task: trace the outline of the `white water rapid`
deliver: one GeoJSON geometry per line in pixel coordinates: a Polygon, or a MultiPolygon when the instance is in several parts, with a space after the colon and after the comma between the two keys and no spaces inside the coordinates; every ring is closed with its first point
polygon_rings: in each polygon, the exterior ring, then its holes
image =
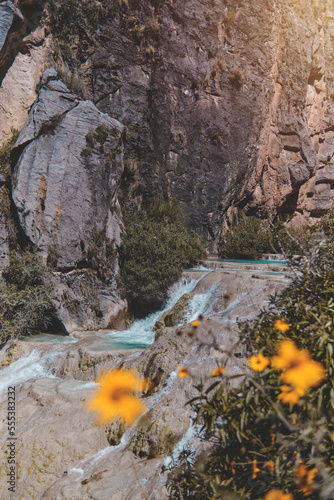
{"type": "Polygon", "coordinates": [[[39,378],[57,378],[52,375],[51,366],[56,358],[61,354],[60,350],[56,348],[43,355],[35,349],[27,356],[21,358],[0,371],[0,398],[2,398],[10,386],[17,386],[29,380],[39,378]]]}
{"type": "Polygon", "coordinates": [[[107,334],[101,345],[101,349],[97,349],[95,350],[114,349],[124,349],[145,348],[154,342],[154,332],[153,327],[160,316],[172,308],[184,294],[191,293],[197,284],[207,273],[203,273],[200,279],[189,279],[181,278],[172,289],[169,297],[162,309],[153,313],[142,319],[136,319],[129,329],[122,331],[113,331],[107,334]]]}

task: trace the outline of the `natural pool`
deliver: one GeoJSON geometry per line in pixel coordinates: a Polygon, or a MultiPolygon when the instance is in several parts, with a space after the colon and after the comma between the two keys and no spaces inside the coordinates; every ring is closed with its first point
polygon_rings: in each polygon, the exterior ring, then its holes
{"type": "Polygon", "coordinates": [[[281,265],[285,265],[288,263],[284,260],[277,260],[265,259],[253,260],[233,259],[229,259],[219,258],[215,260],[210,260],[210,262],[229,262],[236,263],[255,264],[253,265],[262,264],[272,264],[281,265]]]}

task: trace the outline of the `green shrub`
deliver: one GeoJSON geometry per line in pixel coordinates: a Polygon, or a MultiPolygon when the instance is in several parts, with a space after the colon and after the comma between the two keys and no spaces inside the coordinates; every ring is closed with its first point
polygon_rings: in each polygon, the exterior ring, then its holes
{"type": "Polygon", "coordinates": [[[269,366],[262,371],[254,372],[248,369],[239,376],[240,383],[237,388],[232,388],[232,377],[224,377],[210,387],[202,382],[198,385],[199,395],[190,402],[196,414],[195,421],[202,426],[201,434],[209,451],[197,456],[189,451],[183,452],[178,462],[171,465],[167,484],[171,499],[216,499],[220,498],[263,499],[268,491],[275,490],[283,492],[293,495],[294,500],[301,500],[306,497],[312,500],[326,500],[334,497],[334,320],[334,262],[331,256],[333,242],[329,240],[323,243],[312,261],[300,265],[299,272],[290,286],[279,296],[273,297],[267,309],[260,314],[258,319],[240,324],[241,341],[247,351],[247,355],[263,353],[268,359],[275,354],[279,342],[286,338],[292,339],[300,350],[307,350],[313,360],[321,363],[326,371],[326,378],[317,387],[313,387],[293,404],[279,403],[278,396],[282,390],[280,372],[269,366]],[[275,324],[277,319],[281,319],[288,327],[284,333],[275,324]],[[303,475],[298,470],[301,461],[307,472],[303,475]]]}
{"type": "Polygon", "coordinates": [[[290,256],[294,254],[301,255],[317,241],[321,238],[321,232],[319,226],[310,227],[308,226],[303,226],[299,228],[285,227],[278,219],[274,224],[269,222],[269,220],[252,217],[244,217],[237,226],[232,226],[225,232],[221,235],[219,252],[222,257],[245,259],[257,259],[264,253],[282,253],[290,256]]]}
{"type": "Polygon", "coordinates": [[[124,218],[126,233],[126,247],[122,269],[123,282],[133,309],[137,315],[145,314],[151,308],[158,307],[165,300],[168,287],[179,278],[185,268],[195,263],[204,257],[204,245],[200,238],[193,232],[187,230],[179,203],[172,201],[164,202],[158,201],[151,204],[148,209],[142,209],[138,212],[125,211],[124,218]]]}
{"type": "Polygon", "coordinates": [[[108,137],[112,132],[107,125],[101,124],[95,130],[92,130],[86,134],[86,143],[87,147],[81,153],[81,157],[87,157],[91,155],[96,144],[99,143],[100,147],[100,151],[102,154],[104,150],[103,146],[108,137]]]}
{"type": "Polygon", "coordinates": [[[0,343],[2,344],[11,338],[21,335],[25,335],[49,329],[54,315],[54,309],[52,304],[53,292],[53,287],[52,274],[40,257],[35,253],[27,251],[21,254],[17,253],[10,255],[10,264],[4,269],[0,283],[0,343]]]}
{"type": "Polygon", "coordinates": [[[56,114],[49,119],[42,122],[40,129],[39,134],[43,136],[52,135],[54,134],[56,128],[60,123],[63,117],[63,114],[56,114]]]}
{"type": "Polygon", "coordinates": [[[83,79],[76,75],[77,74],[70,70],[66,64],[62,62],[58,68],[57,66],[57,72],[58,76],[71,91],[75,94],[79,95],[83,99],[89,99],[89,93],[86,84],[83,79]]]}
{"type": "Polygon", "coordinates": [[[20,132],[16,129],[13,128],[11,129],[12,135],[8,141],[0,148],[0,172],[7,178],[9,178],[11,174],[11,151],[18,137],[20,132]]]}
{"type": "Polygon", "coordinates": [[[231,226],[227,232],[222,235],[220,243],[220,255],[228,258],[255,259],[260,257],[262,253],[269,253],[273,251],[273,237],[269,221],[253,218],[246,218],[237,225],[235,226],[231,226]]]}

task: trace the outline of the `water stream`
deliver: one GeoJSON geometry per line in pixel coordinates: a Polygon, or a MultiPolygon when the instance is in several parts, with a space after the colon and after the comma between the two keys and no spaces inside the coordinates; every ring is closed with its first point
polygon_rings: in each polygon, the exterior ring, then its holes
{"type": "Polygon", "coordinates": [[[56,348],[42,355],[36,348],[28,355],[21,358],[7,367],[2,369],[0,372],[0,399],[5,394],[10,386],[17,386],[29,380],[39,378],[55,378],[50,368],[54,363],[55,359],[61,354],[61,349],[56,348]]]}
{"type": "MultiPolygon", "coordinates": [[[[183,295],[192,292],[199,281],[203,278],[205,274],[197,279],[191,279],[181,278],[173,288],[169,297],[162,309],[152,313],[145,318],[135,320],[129,329],[121,331],[112,331],[108,333],[100,340],[92,345],[90,349],[94,351],[114,350],[123,349],[144,349],[153,343],[155,333],[153,328],[159,317],[172,308],[183,295]]],[[[208,269],[206,273],[211,272],[208,269]]]]}
{"type": "MultiPolygon", "coordinates": [[[[55,345],[46,352],[40,351],[38,346],[29,353],[0,371],[0,399],[7,391],[8,387],[13,385],[17,386],[29,380],[41,378],[55,378],[52,373],[52,366],[54,366],[55,359],[67,348],[59,345],[77,343],[77,338],[44,334],[35,336],[20,339],[25,342],[47,343],[50,342],[55,345]]],[[[161,310],[155,312],[142,319],[135,320],[131,327],[127,330],[110,332],[92,344],[89,348],[96,351],[127,349],[144,349],[154,341],[154,332],[153,327],[159,317],[175,305],[179,299],[183,294],[191,292],[203,277],[202,275],[199,279],[191,279],[181,278],[172,288],[168,299],[161,310]]],[[[83,388],[79,383],[77,389],[83,388]]]]}

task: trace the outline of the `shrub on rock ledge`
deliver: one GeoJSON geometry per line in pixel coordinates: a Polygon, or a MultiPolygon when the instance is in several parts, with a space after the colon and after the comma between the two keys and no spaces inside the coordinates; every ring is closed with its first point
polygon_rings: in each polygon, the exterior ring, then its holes
{"type": "Polygon", "coordinates": [[[180,277],[184,269],[194,264],[203,258],[205,254],[202,239],[195,233],[187,230],[183,214],[177,202],[171,201],[166,202],[156,201],[147,209],[142,209],[136,213],[129,211],[124,212],[124,220],[126,231],[126,249],[124,253],[122,271],[123,281],[130,303],[135,314],[141,316],[153,309],[159,307],[166,298],[168,287],[180,277]]]}
{"type": "Polygon", "coordinates": [[[38,332],[48,330],[52,324],[53,316],[53,307],[52,303],[53,291],[52,273],[43,262],[41,258],[37,253],[32,253],[27,251],[21,254],[16,252],[10,255],[10,264],[4,269],[0,283],[0,345],[2,345],[11,338],[38,332]]]}
{"type": "Polygon", "coordinates": [[[222,235],[220,243],[220,253],[222,257],[246,259],[255,259],[260,257],[264,253],[269,253],[273,251],[273,236],[271,230],[269,221],[251,217],[243,219],[237,226],[231,226],[229,230],[222,235]]]}

